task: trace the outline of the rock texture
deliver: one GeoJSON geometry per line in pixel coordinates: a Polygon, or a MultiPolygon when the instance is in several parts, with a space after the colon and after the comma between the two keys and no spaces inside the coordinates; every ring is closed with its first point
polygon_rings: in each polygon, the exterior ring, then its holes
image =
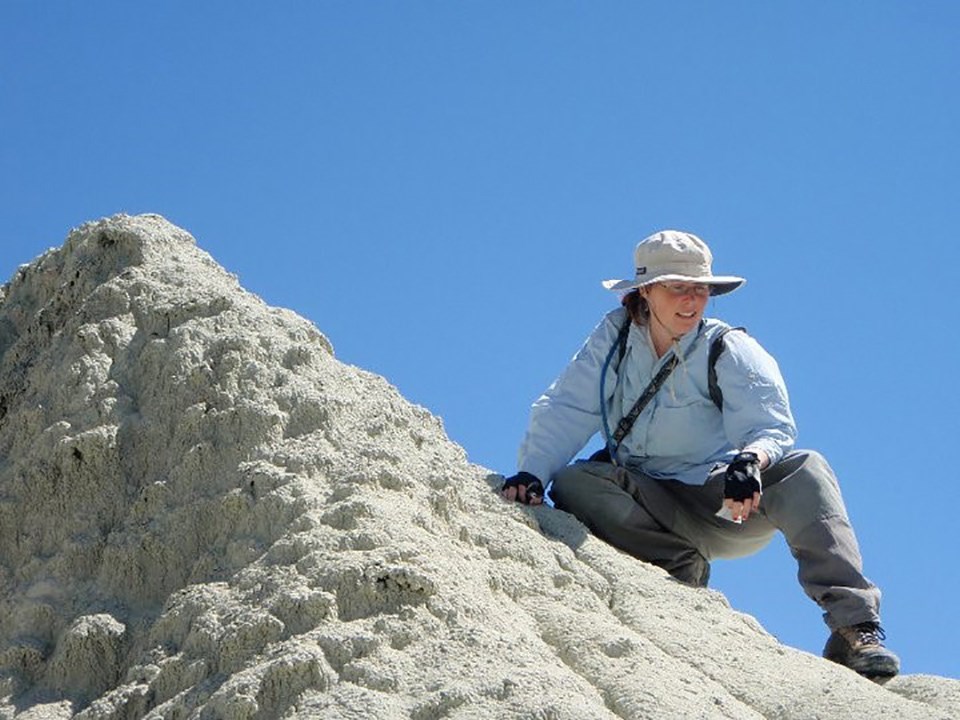
{"type": "Polygon", "coordinates": [[[565,718],[897,718],[960,718],[960,681],[906,676],[881,687],[816,657],[782,646],[750,617],[733,611],[720,593],[687,588],[589,536],[573,518],[557,511],[505,505],[492,490],[495,481],[446,438],[440,420],[404,400],[384,379],[338,362],[326,337],[293,312],[267,307],[197,247],[191,236],[157,216],[118,216],[75,229],[63,245],[25,266],[0,290],[0,717],[114,719],[141,718],[565,718]]]}

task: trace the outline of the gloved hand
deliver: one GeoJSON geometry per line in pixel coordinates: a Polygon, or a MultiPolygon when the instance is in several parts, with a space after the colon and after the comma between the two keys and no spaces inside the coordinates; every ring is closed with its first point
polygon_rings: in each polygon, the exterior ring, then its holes
{"type": "Polygon", "coordinates": [[[734,522],[741,522],[749,518],[750,514],[758,509],[762,492],[762,485],[760,471],[760,460],[756,453],[750,452],[742,452],[735,456],[728,466],[725,473],[724,506],[729,509],[734,522]]]}
{"type": "Polygon", "coordinates": [[[753,497],[754,493],[762,493],[762,488],[760,472],[760,462],[756,453],[750,452],[742,452],[735,456],[727,467],[725,475],[725,487],[724,498],[740,502],[753,497]]]}
{"type": "Polygon", "coordinates": [[[540,480],[530,473],[522,471],[505,479],[501,488],[501,493],[504,498],[510,501],[517,501],[525,504],[540,505],[543,501],[544,489],[540,480]]]}

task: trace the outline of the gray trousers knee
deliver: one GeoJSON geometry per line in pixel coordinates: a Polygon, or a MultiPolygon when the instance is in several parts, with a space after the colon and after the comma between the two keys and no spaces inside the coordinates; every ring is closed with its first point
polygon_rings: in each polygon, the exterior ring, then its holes
{"type": "Polygon", "coordinates": [[[557,507],[573,514],[598,537],[633,556],[663,568],[677,579],[695,586],[706,586],[711,558],[733,558],[755,553],[766,545],[777,530],[782,532],[799,566],[798,578],[806,594],[824,610],[824,619],[831,629],[879,619],[880,590],[863,575],[860,551],[844,505],[836,477],[824,458],[814,451],[794,451],[762,473],[763,493],[760,511],[740,525],[715,516],[723,501],[723,471],[714,472],[702,487],[652,477],[607,463],[577,462],[554,475],[551,495],[557,507]]]}

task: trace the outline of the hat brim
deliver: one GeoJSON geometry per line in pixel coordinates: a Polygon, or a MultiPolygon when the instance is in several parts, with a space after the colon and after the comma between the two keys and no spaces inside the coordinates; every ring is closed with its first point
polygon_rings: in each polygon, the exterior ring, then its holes
{"type": "Polygon", "coordinates": [[[610,291],[619,292],[629,291],[659,282],[686,282],[711,285],[711,296],[723,295],[734,291],[746,283],[746,279],[735,276],[722,276],[694,277],[677,274],[666,274],[641,281],[631,280],[607,280],[602,282],[603,287],[610,291]]]}

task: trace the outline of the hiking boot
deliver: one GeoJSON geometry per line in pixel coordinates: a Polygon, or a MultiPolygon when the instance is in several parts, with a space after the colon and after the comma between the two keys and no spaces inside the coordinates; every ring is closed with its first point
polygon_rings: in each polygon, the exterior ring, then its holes
{"type": "Polygon", "coordinates": [[[865,622],[857,625],[840,628],[832,632],[824,648],[823,656],[827,659],[850,668],[869,679],[881,682],[888,680],[899,673],[900,665],[899,658],[882,644],[885,634],[879,624],[874,622],[865,622]]]}

